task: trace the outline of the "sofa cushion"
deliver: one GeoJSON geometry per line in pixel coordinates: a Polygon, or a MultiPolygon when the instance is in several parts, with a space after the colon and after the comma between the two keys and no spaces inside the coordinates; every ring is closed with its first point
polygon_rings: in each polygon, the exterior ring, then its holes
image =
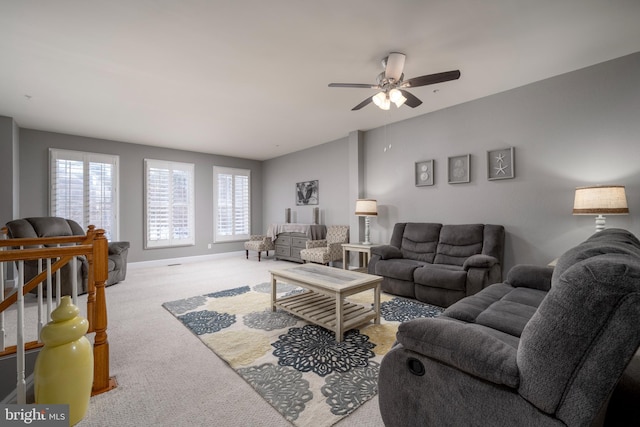
{"type": "Polygon", "coordinates": [[[466,287],[467,272],[458,267],[448,266],[450,268],[441,268],[437,265],[428,264],[415,270],[413,276],[413,281],[417,284],[444,289],[459,290],[464,291],[466,287]]]}
{"type": "Polygon", "coordinates": [[[520,337],[522,331],[535,312],[537,308],[533,306],[503,299],[494,303],[484,311],[477,316],[476,323],[505,333],[516,337],[520,337]]]}
{"type": "Polygon", "coordinates": [[[433,263],[442,226],[441,224],[429,223],[406,223],[402,237],[401,250],[403,257],[407,259],[416,260],[424,262],[433,263]]]}
{"type": "Polygon", "coordinates": [[[481,253],[483,248],[484,234],[484,226],[481,224],[467,224],[463,225],[444,225],[440,232],[440,236],[436,254],[433,262],[437,264],[445,264],[462,266],[467,258],[473,255],[481,253]]]}
{"type": "Polygon", "coordinates": [[[489,286],[479,293],[465,298],[455,303],[449,307],[443,312],[442,316],[451,317],[465,322],[474,323],[477,317],[492,304],[514,289],[512,286],[504,283],[498,283],[489,286]]]}
{"type": "Polygon", "coordinates": [[[406,281],[413,282],[414,278],[414,270],[424,265],[424,263],[419,261],[408,259],[394,259],[392,260],[381,260],[376,263],[375,268],[375,274],[395,279],[398,279],[406,281]]]}
{"type": "Polygon", "coordinates": [[[74,221],[58,217],[34,217],[25,219],[31,223],[36,233],[39,237],[51,237],[64,236],[81,235],[85,234],[81,227],[74,221]]]}
{"type": "Polygon", "coordinates": [[[606,229],[606,232],[596,233],[579,245],[570,249],[560,256],[555,266],[552,278],[552,286],[556,285],[560,276],[569,268],[579,262],[589,258],[604,254],[629,254],[637,257],[640,256],[640,241],[633,235],[626,230],[618,229],[606,229]]]}

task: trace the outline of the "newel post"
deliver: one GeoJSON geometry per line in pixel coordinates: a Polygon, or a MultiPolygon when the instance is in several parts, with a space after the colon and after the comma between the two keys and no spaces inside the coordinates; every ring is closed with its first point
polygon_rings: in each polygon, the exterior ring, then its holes
{"type": "MultiPolygon", "coordinates": [[[[109,378],[109,345],[107,337],[107,315],[105,287],[108,276],[108,243],[106,238],[102,229],[97,229],[95,233],[93,248],[93,269],[94,275],[93,280],[95,284],[95,303],[93,311],[93,330],[95,331],[94,346],[94,378],[92,391],[92,395],[100,394],[116,387],[115,380],[109,378]]],[[[90,227],[89,234],[93,231],[90,227]]]]}

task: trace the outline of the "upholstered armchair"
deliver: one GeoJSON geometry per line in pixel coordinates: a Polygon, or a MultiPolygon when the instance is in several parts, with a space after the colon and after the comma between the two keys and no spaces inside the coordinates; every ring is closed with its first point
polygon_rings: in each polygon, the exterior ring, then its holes
{"type": "Polygon", "coordinates": [[[249,253],[250,250],[258,252],[258,261],[261,261],[261,252],[265,250],[267,257],[269,254],[269,250],[275,250],[275,246],[273,242],[271,237],[267,237],[266,235],[251,235],[249,241],[245,242],[244,246],[246,253],[246,259],[248,259],[249,253]]]}
{"type": "Polygon", "coordinates": [[[328,226],[327,231],[326,238],[319,240],[308,240],[306,243],[306,249],[301,250],[300,257],[306,262],[310,262],[322,264],[327,264],[334,261],[342,260],[343,251],[341,244],[349,242],[349,226],[341,226],[328,226]]]}

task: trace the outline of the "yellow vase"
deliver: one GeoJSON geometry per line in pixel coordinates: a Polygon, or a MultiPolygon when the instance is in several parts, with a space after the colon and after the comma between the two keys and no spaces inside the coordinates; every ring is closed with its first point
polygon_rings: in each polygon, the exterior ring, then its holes
{"type": "Polygon", "coordinates": [[[42,328],[40,337],[44,345],[36,361],[34,375],[35,404],[69,404],[69,425],[76,425],[85,415],[88,407],[93,381],[93,354],[91,344],[85,335],[88,329],[88,320],[78,316],[79,308],[72,304],[70,296],[63,296],[59,305],[51,314],[52,321],[42,328]]]}

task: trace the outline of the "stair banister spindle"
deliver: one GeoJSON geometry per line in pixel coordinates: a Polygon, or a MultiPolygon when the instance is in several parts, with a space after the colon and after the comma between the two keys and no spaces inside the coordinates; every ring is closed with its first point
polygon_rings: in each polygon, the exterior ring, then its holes
{"type": "MultiPolygon", "coordinates": [[[[41,330],[44,325],[43,300],[43,286],[41,281],[37,288],[37,308],[38,312],[37,331],[37,336],[39,340],[41,330]]],[[[37,268],[38,274],[42,272],[42,259],[37,259],[37,268]]],[[[40,244],[39,248],[43,247],[40,244]]]]}
{"type": "Polygon", "coordinates": [[[46,261],[47,271],[46,285],[47,295],[47,319],[51,319],[51,312],[53,311],[52,290],[52,284],[51,263],[51,259],[47,257],[46,261]]]}
{"type": "Polygon", "coordinates": [[[17,376],[17,404],[26,404],[26,388],[25,373],[24,320],[24,297],[23,293],[24,277],[24,261],[20,260],[18,263],[18,276],[17,299],[17,335],[16,354],[17,376]]]}
{"type": "Polygon", "coordinates": [[[71,269],[72,275],[71,273],[72,281],[72,298],[73,304],[77,306],[78,304],[78,295],[77,270],[77,258],[75,255],[71,260],[71,269]]]}
{"type": "MultiPolygon", "coordinates": [[[[56,274],[56,307],[60,305],[61,281],[61,278],[62,272],[60,269],[56,274]]],[[[60,244],[57,244],[56,247],[60,248],[60,244]]],[[[60,260],[60,258],[56,258],[56,261],[60,260]]]]}

